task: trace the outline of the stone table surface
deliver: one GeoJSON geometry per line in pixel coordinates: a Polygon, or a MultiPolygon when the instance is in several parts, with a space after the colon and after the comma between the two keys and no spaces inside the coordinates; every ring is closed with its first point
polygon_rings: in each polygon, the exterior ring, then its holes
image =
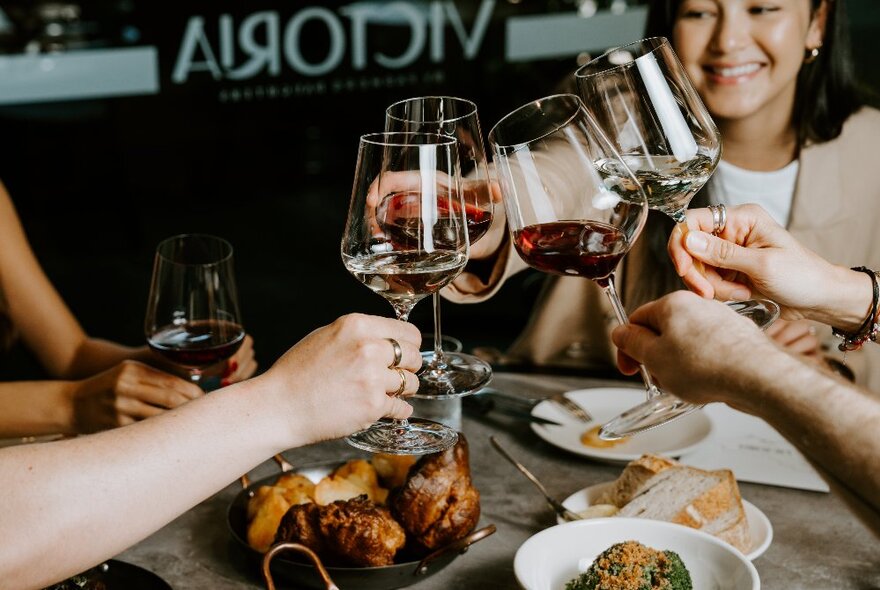
{"type": "MultiPolygon", "coordinates": [[[[490,447],[488,436],[493,435],[543,482],[552,494],[561,499],[584,487],[615,479],[621,471],[620,465],[605,465],[560,450],[537,437],[526,422],[491,416],[476,418],[465,416],[462,429],[470,444],[472,477],[481,495],[481,526],[494,522],[497,533],[478,543],[440,572],[411,586],[424,590],[455,589],[518,588],[512,565],[517,548],[530,536],[555,523],[555,518],[535,488],[490,447]]],[[[754,562],[765,590],[834,589],[872,590],[880,588],[880,542],[848,509],[837,495],[741,483],[742,496],[760,508],[772,522],[775,538],[766,553],[754,562]]],[[[119,559],[145,567],[162,577],[176,590],[231,590],[264,588],[255,566],[229,537],[226,510],[240,489],[236,481],[119,556],[119,559]]],[[[497,374],[492,385],[507,392],[542,398],[552,393],[615,383],[592,379],[538,375],[497,374]]],[[[350,458],[359,454],[341,440],[288,451],[285,455],[294,465],[350,458]]],[[[278,470],[270,460],[251,472],[252,479],[266,478],[278,470]]]]}

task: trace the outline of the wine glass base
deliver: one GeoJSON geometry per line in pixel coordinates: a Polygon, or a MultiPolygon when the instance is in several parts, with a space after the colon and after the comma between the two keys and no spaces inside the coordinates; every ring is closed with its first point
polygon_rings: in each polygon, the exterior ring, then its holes
{"type": "Polygon", "coordinates": [[[780,311],[779,305],[772,301],[763,299],[750,299],[752,300],[734,301],[726,302],[726,305],[741,315],[750,319],[762,330],[767,328],[779,317],[780,311]]]}
{"type": "Polygon", "coordinates": [[[404,425],[389,419],[382,419],[366,429],[355,433],[346,438],[347,443],[355,447],[369,452],[401,455],[421,455],[444,451],[457,443],[458,435],[456,431],[439,423],[417,418],[411,418],[404,425]]]}
{"type": "Polygon", "coordinates": [[[469,354],[444,352],[442,363],[437,363],[433,351],[422,352],[423,366],[418,375],[419,381],[419,388],[414,397],[422,399],[445,399],[464,396],[475,393],[488,385],[492,377],[492,370],[489,364],[475,356],[469,354]]]}
{"type": "Polygon", "coordinates": [[[604,440],[615,440],[641,433],[660,426],[702,407],[684,401],[671,394],[664,392],[626,411],[602,426],[599,432],[599,437],[604,440]]]}

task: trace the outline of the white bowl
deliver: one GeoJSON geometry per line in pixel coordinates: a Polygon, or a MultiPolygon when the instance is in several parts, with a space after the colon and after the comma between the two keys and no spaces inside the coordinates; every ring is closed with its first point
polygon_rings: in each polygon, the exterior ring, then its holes
{"type": "Polygon", "coordinates": [[[691,575],[694,590],[760,590],[760,581],[756,569],[746,557],[732,546],[706,533],[676,524],[652,520],[614,517],[571,522],[551,527],[532,536],[518,549],[514,561],[515,576],[525,590],[564,590],[565,584],[586,570],[598,555],[616,543],[634,540],[658,550],[671,550],[678,553],[691,575]]]}

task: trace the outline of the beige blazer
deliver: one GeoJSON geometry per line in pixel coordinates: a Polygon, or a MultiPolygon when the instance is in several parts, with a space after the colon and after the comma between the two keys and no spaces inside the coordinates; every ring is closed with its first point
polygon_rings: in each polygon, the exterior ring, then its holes
{"type": "MultiPolygon", "coordinates": [[[[832,141],[806,147],[801,151],[799,171],[788,229],[800,241],[830,261],[849,267],[863,265],[880,271],[880,185],[877,181],[877,172],[880,168],[880,111],[864,108],[848,119],[840,136],[832,141]]],[[[617,324],[605,294],[592,282],[583,278],[549,276],[523,332],[507,353],[517,361],[547,366],[574,367],[609,367],[615,363],[615,353],[609,333],[617,324]]],[[[652,212],[647,228],[617,272],[617,284],[624,304],[630,312],[645,302],[684,286],[674,272],[665,252],[665,240],[671,225],[664,216],[652,212]]],[[[499,290],[506,278],[526,267],[512,247],[508,238],[500,250],[488,283],[466,272],[443,292],[448,299],[462,303],[483,301],[499,290]]],[[[880,345],[868,345],[862,351],[847,354],[846,362],[856,373],[858,381],[880,392],[880,345]]],[[[833,354],[840,358],[828,327],[821,332],[831,345],[833,354]]]]}

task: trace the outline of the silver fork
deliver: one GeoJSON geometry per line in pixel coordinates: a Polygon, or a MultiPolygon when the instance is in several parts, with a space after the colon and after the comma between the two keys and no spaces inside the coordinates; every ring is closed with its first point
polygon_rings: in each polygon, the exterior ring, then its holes
{"type": "Polygon", "coordinates": [[[582,422],[589,422],[593,421],[592,416],[583,408],[568,398],[562,393],[558,393],[546,398],[556,403],[562,408],[582,422]]]}

